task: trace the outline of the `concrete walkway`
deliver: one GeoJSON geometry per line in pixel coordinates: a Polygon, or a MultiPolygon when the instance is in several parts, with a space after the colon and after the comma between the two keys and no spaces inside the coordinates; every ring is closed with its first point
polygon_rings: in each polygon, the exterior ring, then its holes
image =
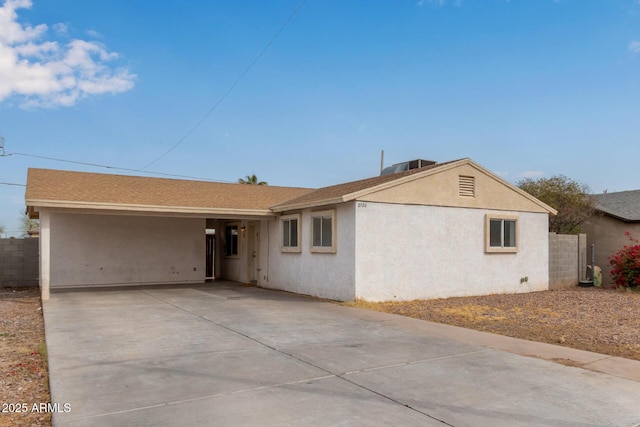
{"type": "Polygon", "coordinates": [[[43,307],[49,356],[52,403],[58,403],[61,411],[54,414],[54,426],[379,426],[640,426],[640,362],[519,340],[380,313],[345,307],[290,294],[221,283],[208,285],[71,291],[53,293],[43,307]],[[565,364],[585,364],[589,370],[565,364]],[[557,359],[565,365],[542,359],[557,359]]]}

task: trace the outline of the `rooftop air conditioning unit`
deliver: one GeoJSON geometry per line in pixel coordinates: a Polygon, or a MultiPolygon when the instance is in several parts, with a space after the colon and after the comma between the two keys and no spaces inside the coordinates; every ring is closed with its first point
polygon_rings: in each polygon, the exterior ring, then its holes
{"type": "Polygon", "coordinates": [[[408,170],[420,168],[436,164],[437,162],[431,160],[417,159],[416,160],[408,161],[395,164],[387,167],[382,170],[381,175],[385,175],[394,173],[403,172],[408,170]]]}

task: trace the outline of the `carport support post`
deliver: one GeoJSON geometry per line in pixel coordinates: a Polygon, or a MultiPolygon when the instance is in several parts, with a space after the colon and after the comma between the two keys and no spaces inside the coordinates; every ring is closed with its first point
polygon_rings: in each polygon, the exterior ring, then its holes
{"type": "Polygon", "coordinates": [[[40,283],[41,297],[42,301],[48,300],[50,295],[50,217],[48,212],[40,212],[40,236],[39,240],[40,252],[40,283]]]}

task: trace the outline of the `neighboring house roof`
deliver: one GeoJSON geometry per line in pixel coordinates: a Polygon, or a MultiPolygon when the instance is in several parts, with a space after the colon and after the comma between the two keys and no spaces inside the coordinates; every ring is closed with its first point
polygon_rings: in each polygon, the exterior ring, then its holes
{"type": "Polygon", "coordinates": [[[269,208],[274,205],[311,191],[305,188],[237,184],[105,174],[39,169],[29,169],[25,199],[31,215],[38,216],[33,207],[75,208],[117,210],[146,211],[217,214],[273,215],[269,208]]]}
{"type": "Polygon", "coordinates": [[[606,193],[595,196],[597,201],[596,209],[601,212],[626,222],[633,222],[640,221],[640,190],[635,190],[631,191],[627,191],[611,193],[606,193]]]}

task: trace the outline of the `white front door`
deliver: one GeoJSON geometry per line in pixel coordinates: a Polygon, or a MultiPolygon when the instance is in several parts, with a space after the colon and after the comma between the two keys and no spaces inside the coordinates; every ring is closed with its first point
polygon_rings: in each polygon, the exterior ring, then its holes
{"type": "Polygon", "coordinates": [[[253,283],[257,283],[260,273],[259,250],[260,245],[259,234],[259,223],[253,222],[248,224],[248,267],[250,282],[253,283]]]}

